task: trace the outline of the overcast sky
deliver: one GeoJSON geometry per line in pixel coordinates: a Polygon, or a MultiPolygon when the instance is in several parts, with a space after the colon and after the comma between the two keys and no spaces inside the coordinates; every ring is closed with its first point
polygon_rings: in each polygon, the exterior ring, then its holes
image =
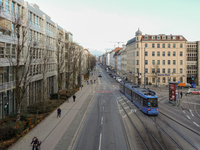
{"type": "Polygon", "coordinates": [[[124,42],[118,45],[127,44],[125,43],[134,36],[139,27],[143,34],[165,34],[182,35],[189,41],[195,41],[200,40],[200,0],[120,0],[122,1],[114,0],[45,0],[26,0],[30,3],[34,3],[38,5],[42,11],[49,15],[54,22],[59,24],[63,28],[72,33],[74,41],[91,51],[95,50],[105,52],[106,49],[114,49],[114,46],[118,46],[117,42],[124,42]]]}

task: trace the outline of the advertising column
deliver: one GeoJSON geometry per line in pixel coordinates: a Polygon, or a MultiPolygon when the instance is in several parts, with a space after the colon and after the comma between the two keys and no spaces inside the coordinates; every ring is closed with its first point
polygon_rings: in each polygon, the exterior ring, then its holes
{"type": "Polygon", "coordinates": [[[177,84],[179,83],[173,82],[169,82],[169,101],[170,103],[174,103],[174,105],[177,100],[178,93],[177,84]]]}

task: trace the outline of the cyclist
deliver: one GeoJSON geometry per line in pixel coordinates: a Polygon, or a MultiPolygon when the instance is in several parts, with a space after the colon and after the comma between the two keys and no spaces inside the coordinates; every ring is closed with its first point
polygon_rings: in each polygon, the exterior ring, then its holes
{"type": "Polygon", "coordinates": [[[32,140],[31,145],[30,143],[30,147],[32,144],[32,147],[33,145],[32,150],[38,150],[38,146],[40,145],[40,142],[39,142],[37,137],[34,137],[32,140]]]}

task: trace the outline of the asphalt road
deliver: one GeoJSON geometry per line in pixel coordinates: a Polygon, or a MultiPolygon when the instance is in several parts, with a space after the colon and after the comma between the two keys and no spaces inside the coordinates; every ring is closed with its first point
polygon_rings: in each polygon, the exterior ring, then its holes
{"type": "MultiPolygon", "coordinates": [[[[79,136],[75,146],[74,149],[79,150],[103,150],[107,149],[112,150],[124,150],[128,149],[124,134],[123,127],[121,120],[117,103],[116,98],[113,91],[112,90],[111,86],[111,82],[108,83],[105,79],[105,77],[100,78],[99,76],[97,83],[98,81],[98,88],[97,93],[94,99],[94,101],[90,108],[89,112],[86,119],[79,136]]],[[[95,74],[97,75],[98,74],[97,70],[95,74]]]]}

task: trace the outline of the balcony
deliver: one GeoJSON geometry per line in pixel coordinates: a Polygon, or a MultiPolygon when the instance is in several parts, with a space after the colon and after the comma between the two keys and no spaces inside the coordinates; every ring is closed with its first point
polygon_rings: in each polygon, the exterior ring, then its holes
{"type": "Polygon", "coordinates": [[[9,82],[0,84],[0,91],[1,91],[12,88],[13,86],[14,88],[14,81],[9,82]]]}

